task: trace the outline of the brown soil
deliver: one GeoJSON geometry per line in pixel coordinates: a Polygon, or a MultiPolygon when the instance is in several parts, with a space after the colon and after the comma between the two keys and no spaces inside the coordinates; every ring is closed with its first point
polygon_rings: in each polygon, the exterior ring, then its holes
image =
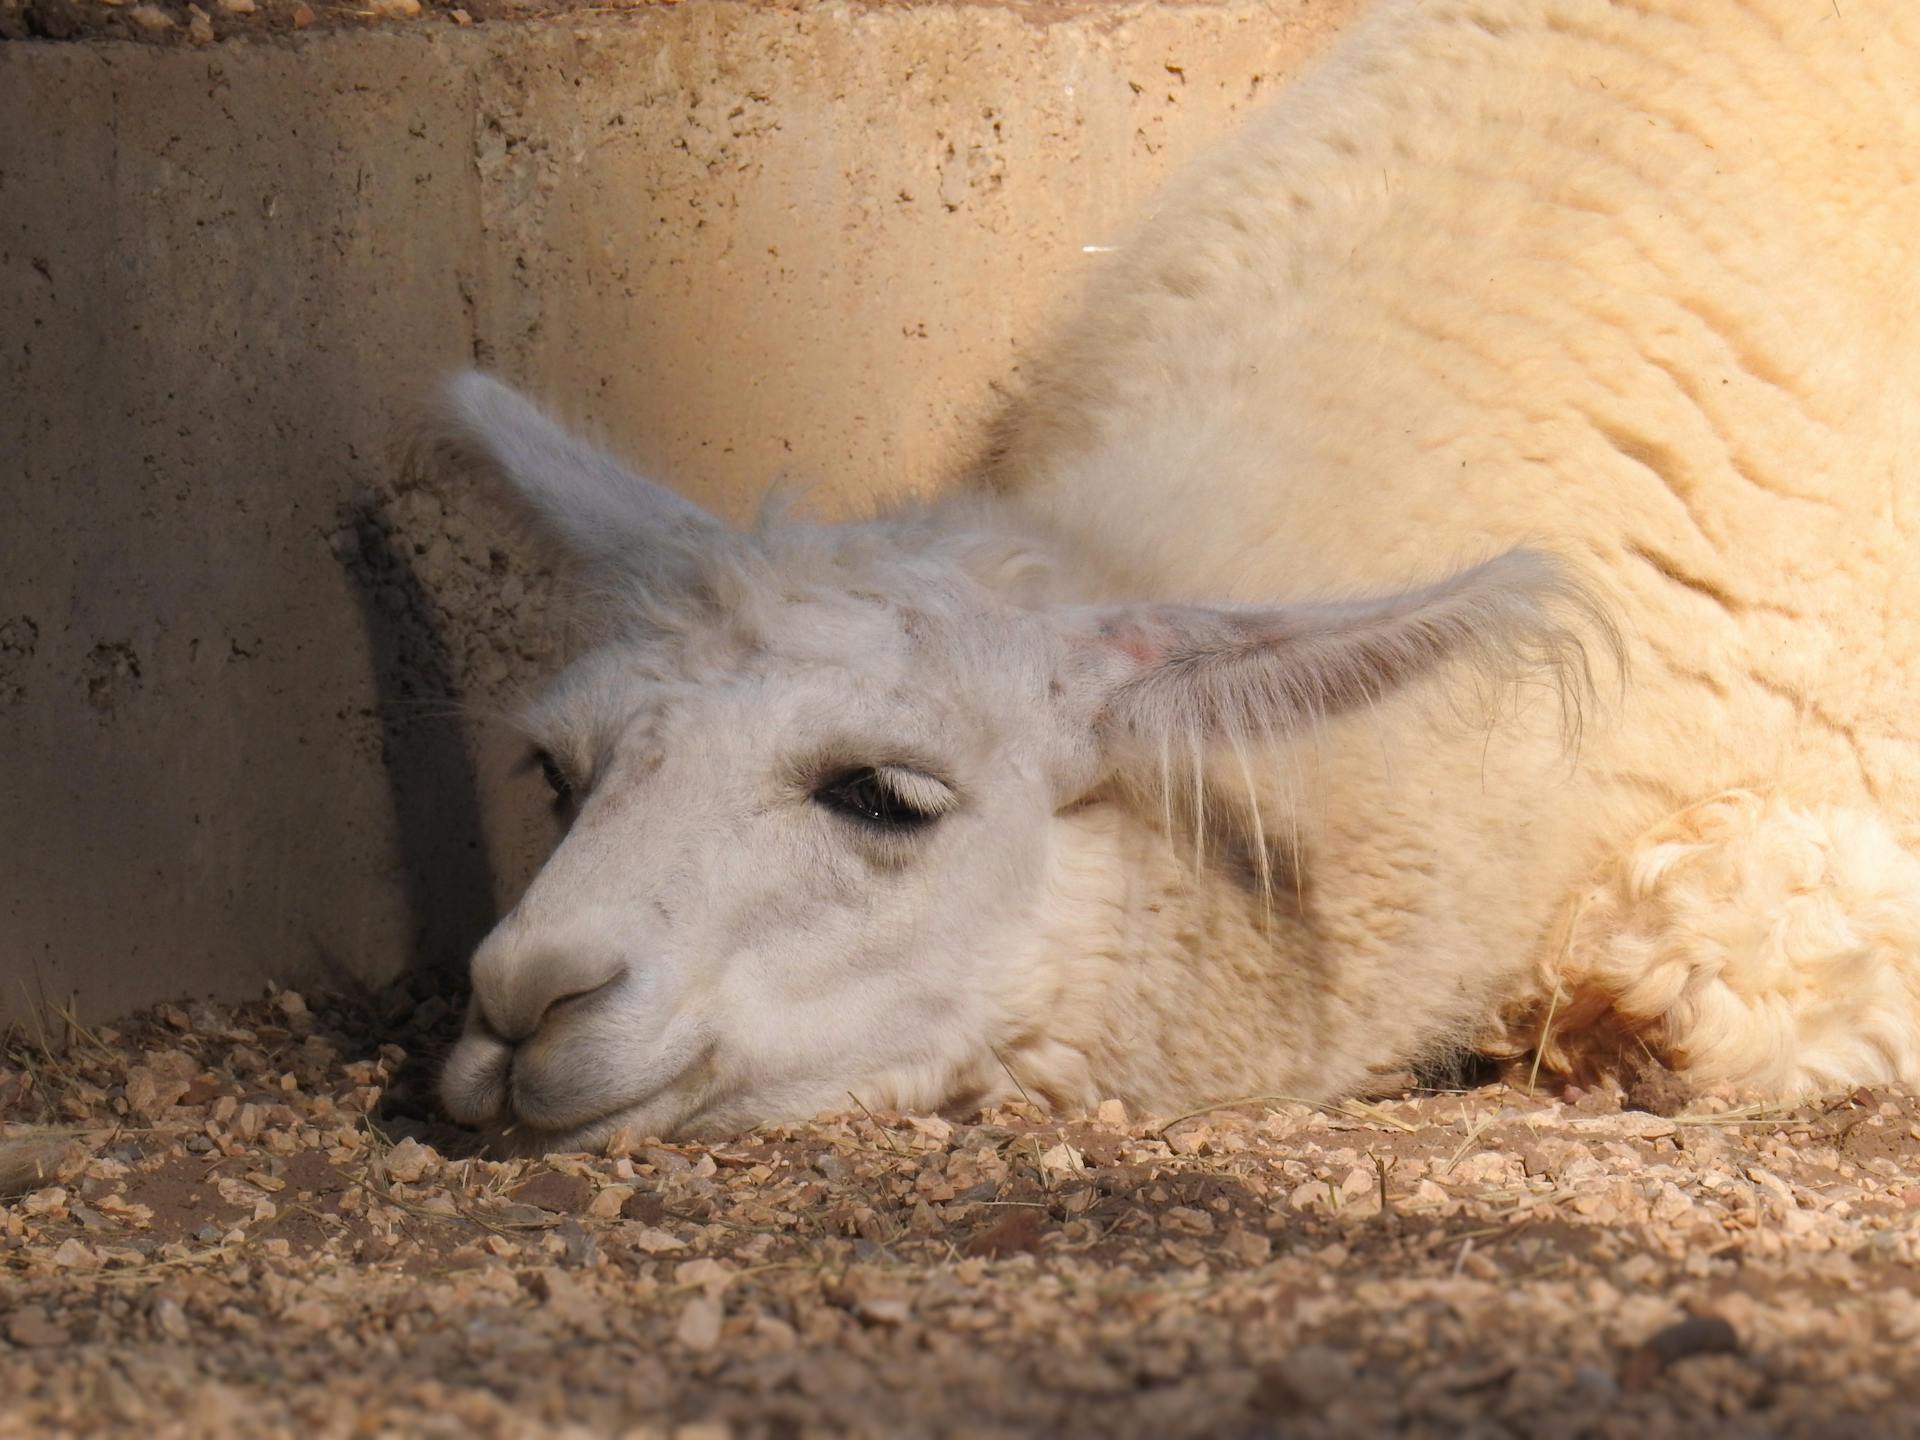
{"type": "Polygon", "coordinates": [[[465,25],[562,13],[610,15],[674,4],[679,0],[595,0],[588,5],[572,0],[353,0],[167,0],[0,0],[0,38],[53,40],[116,39],[152,44],[207,45],[235,39],[322,29],[354,29],[398,25],[465,25]]]}
{"type": "Polygon", "coordinates": [[[73,1030],[63,1053],[18,1039],[0,1062],[0,1176],[15,1175],[0,1209],[0,1435],[99,1433],[280,1435],[592,1433],[666,1437],[872,1435],[1909,1434],[1920,1428],[1920,1103],[1909,1092],[1861,1092],[1816,1106],[1776,1111],[1703,1096],[1678,1116],[1630,1110],[1595,1092],[1573,1104],[1503,1088],[1403,1094],[1351,1105],[1248,1104],[1164,1124],[1120,1111],[1058,1121],[1017,1105],[963,1123],[854,1113],[701,1146],[627,1136],[608,1153],[497,1163],[432,1121],[424,1092],[445,1004],[362,1009],[284,994],[238,1013],[168,1006],[110,1031],[73,1030]],[[417,1053],[364,1040],[398,1033],[417,1053]]]}
{"type": "MultiPolygon", "coordinates": [[[[150,44],[208,45],[236,39],[330,29],[358,30],[378,26],[423,24],[460,26],[556,16],[607,17],[679,5],[684,0],[204,0],[12,0],[0,0],[0,40],[43,40],[118,39],[150,44]]],[[[1037,24],[1100,10],[1112,0],[943,0],[948,5],[989,3],[1026,14],[1037,24]]],[[[731,0],[773,10],[809,9],[814,0],[731,0]]],[[[856,0],[862,8],[897,8],[926,0],[856,0]]],[[[1205,0],[1157,0],[1160,5],[1201,3],[1205,0]]]]}

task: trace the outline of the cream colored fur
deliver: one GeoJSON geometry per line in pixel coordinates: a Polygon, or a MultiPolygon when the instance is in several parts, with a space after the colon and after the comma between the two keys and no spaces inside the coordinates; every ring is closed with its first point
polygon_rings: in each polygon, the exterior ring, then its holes
{"type": "Polygon", "coordinates": [[[1807,807],[1738,790],[1709,799],[1664,820],[1630,847],[1609,876],[1578,905],[1555,978],[1567,999],[1566,1025],[1574,1044],[1556,1046],[1549,1032],[1549,1054],[1572,1069],[1587,1011],[1599,1000],[1639,1027],[1665,1057],[1694,1077],[1787,1094],[1920,1076],[1920,865],[1870,809],[1807,807]]]}
{"type": "MultiPolygon", "coordinates": [[[[1078,539],[1124,589],[1260,599],[1405,580],[1459,557],[1527,541],[1550,543],[1600,578],[1629,643],[1630,685],[1607,723],[1589,726],[1574,774],[1556,781],[1499,756],[1480,768],[1397,739],[1388,769],[1364,726],[1322,736],[1319,878],[1356,955],[1390,951],[1368,1004],[1431,1007],[1452,981],[1520,987],[1517,1042],[1538,1040],[1557,975],[1561,1021],[1586,1016],[1596,1041],[1642,1032],[1702,1077],[1783,1092],[1920,1074],[1920,872],[1900,841],[1920,814],[1920,552],[1920,106],[1920,10],[1893,0],[1837,7],[1793,0],[1386,4],[1225,154],[1179,181],[1102,277],[1010,424],[993,478],[1002,490],[1078,539]],[[1601,877],[1564,957],[1554,949],[1582,876],[1601,877]],[[1377,888],[1390,878],[1407,897],[1386,905],[1377,888]]],[[[1369,1045],[1330,1066],[1339,1084],[1394,1047],[1369,1045]]],[[[1551,1054],[1576,1067],[1583,1036],[1563,1027],[1551,1054]]]]}
{"type": "Polygon", "coordinates": [[[1640,1045],[1705,1078],[1782,1093],[1920,1075],[1920,566],[1920,105],[1920,12],[1898,0],[1387,0],[1239,139],[1172,185],[1038,364],[975,479],[939,506],[842,527],[731,531],[560,433],[508,392],[474,376],[454,386],[438,443],[507,479],[603,596],[604,634],[531,721],[583,798],[571,835],[476,959],[474,1016],[444,1085],[454,1113],[546,1145],[588,1142],[618,1125],[716,1130],[843,1103],[957,1107],[1023,1092],[1066,1106],[1113,1096],[1162,1112],[1241,1094],[1339,1095],[1378,1070],[1468,1042],[1581,1075],[1640,1045]],[[929,811],[912,833],[862,830],[827,802],[846,767],[878,764],[929,811]]]}

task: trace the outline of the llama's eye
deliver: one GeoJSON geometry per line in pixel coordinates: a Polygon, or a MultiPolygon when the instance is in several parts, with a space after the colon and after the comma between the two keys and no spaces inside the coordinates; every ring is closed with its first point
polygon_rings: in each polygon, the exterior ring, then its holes
{"type": "Polygon", "coordinates": [[[573,794],[573,784],[552,754],[544,749],[535,750],[535,758],[547,783],[558,801],[567,801],[573,794]]]}
{"type": "Polygon", "coordinates": [[[814,798],[831,809],[866,825],[895,832],[923,828],[940,818],[954,803],[952,791],[933,778],[890,767],[861,767],[836,773],[816,790],[814,798]]]}

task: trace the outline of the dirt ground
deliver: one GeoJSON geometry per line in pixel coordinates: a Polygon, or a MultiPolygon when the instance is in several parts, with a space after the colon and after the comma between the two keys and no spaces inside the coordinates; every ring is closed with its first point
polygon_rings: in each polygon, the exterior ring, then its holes
{"type": "Polygon", "coordinates": [[[552,14],[608,15],[678,4],[680,0],[433,0],[205,0],[204,5],[190,0],[0,0],[0,39],[70,40],[108,38],[155,44],[197,45],[316,29],[356,29],[396,23],[468,25],[552,14]]]}
{"type": "Polygon", "coordinates": [[[1888,1435],[1920,1432],[1920,1105],[1911,1093],[1867,1091],[1791,1111],[1692,1099],[1646,1088],[1554,1098],[1499,1085],[1314,1107],[1272,1098],[1175,1120],[1129,1116],[1116,1105],[1063,1121],[1017,1105],[961,1122],[854,1112],[705,1145],[618,1136],[606,1154],[495,1162],[431,1119],[431,1062],[452,1021],[445,1002],[404,992],[353,1005],[283,992],[239,1011],[168,1005],[116,1027],[10,1040],[0,1070],[0,1435],[620,1435],[705,1440],[731,1435],[1888,1435]]]}
{"type": "MultiPolygon", "coordinates": [[[[70,40],[88,38],[115,38],[153,44],[205,45],[228,40],[318,29],[357,29],[394,23],[472,24],[555,15],[607,16],[677,5],[685,0],[205,0],[204,5],[191,0],[0,0],[0,39],[70,40]]],[[[1038,22],[1098,8],[1109,0],[946,0],[951,3],[989,3],[1029,11],[1038,22]]],[[[799,10],[811,0],[740,0],[772,10],[799,10]]],[[[859,0],[869,8],[918,3],[914,0],[859,0]]],[[[1164,4],[1195,3],[1191,0],[1160,0],[1164,4]]]]}

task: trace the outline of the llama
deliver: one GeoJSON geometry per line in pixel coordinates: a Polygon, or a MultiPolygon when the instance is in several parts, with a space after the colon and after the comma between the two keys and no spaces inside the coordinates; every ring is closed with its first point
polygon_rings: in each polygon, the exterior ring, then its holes
{"type": "Polygon", "coordinates": [[[1339,1097],[1383,1071],[1463,1047],[1537,1059],[1545,1075],[1587,1077],[1642,1049],[1699,1080],[1781,1095],[1920,1076],[1920,553],[1920,271],[1920,9],[1893,0],[1384,0],[1245,132],[1181,177],[1100,273],[965,479],[938,500],[835,526],[780,517],[736,530],[562,431],[509,388],[472,373],[452,382],[430,438],[440,457],[497,476],[580,574],[599,627],[527,719],[549,780],[572,812],[569,833],[472,960],[473,1008],[442,1082],[448,1110],[530,1149],[593,1145],[612,1131],[711,1134],[847,1106],[962,1110],[1019,1094],[1069,1109],[1111,1097],[1160,1115],[1246,1094],[1339,1097]]]}

